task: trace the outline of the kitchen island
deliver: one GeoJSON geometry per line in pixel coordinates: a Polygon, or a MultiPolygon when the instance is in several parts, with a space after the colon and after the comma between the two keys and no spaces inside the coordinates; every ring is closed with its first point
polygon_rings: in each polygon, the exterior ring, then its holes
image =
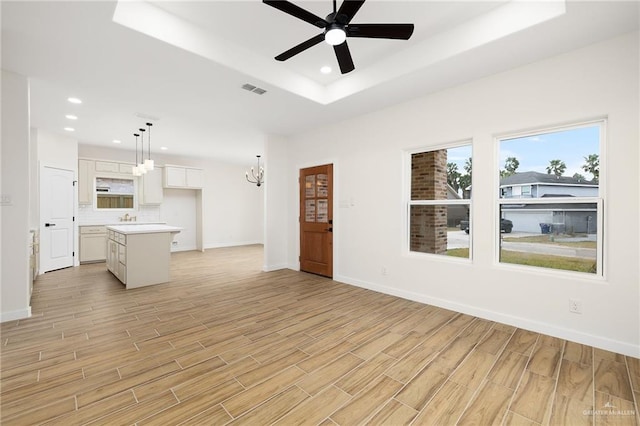
{"type": "Polygon", "coordinates": [[[128,289],[169,282],[170,277],[170,251],[171,243],[175,234],[180,232],[182,228],[161,224],[140,224],[138,225],[117,225],[107,226],[107,269],[123,283],[128,289]]]}

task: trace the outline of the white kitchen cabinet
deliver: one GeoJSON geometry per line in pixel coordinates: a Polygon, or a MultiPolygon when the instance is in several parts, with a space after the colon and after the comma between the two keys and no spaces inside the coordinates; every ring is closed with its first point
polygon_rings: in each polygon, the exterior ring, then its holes
{"type": "Polygon", "coordinates": [[[133,164],[129,163],[120,163],[108,161],[103,161],[95,160],[95,171],[98,172],[116,173],[117,174],[132,175],[133,171],[133,164]]]}
{"type": "Polygon", "coordinates": [[[106,260],[107,250],[107,233],[106,226],[80,226],[80,263],[95,262],[101,262],[106,260]]]}
{"type": "Polygon", "coordinates": [[[203,188],[203,183],[204,178],[202,169],[189,168],[185,168],[186,176],[186,186],[189,188],[203,188]]]}
{"type": "Polygon", "coordinates": [[[123,271],[119,266],[119,243],[111,239],[107,240],[107,257],[106,261],[107,265],[107,269],[111,272],[121,281],[126,284],[126,271],[123,271]]]}
{"type": "Polygon", "coordinates": [[[163,201],[163,167],[155,167],[153,171],[149,171],[141,177],[141,182],[139,186],[139,194],[138,203],[144,205],[160,205],[163,201]]]}
{"type": "Polygon", "coordinates": [[[127,289],[168,282],[170,278],[170,247],[174,232],[180,232],[181,228],[162,225],[125,225],[117,226],[108,226],[109,247],[107,257],[107,269],[125,285],[127,289]]]}
{"type": "Polygon", "coordinates": [[[164,188],[203,189],[204,177],[203,170],[201,169],[188,167],[165,165],[164,170],[164,188]]]}
{"type": "Polygon", "coordinates": [[[118,172],[121,174],[133,175],[133,164],[129,164],[119,163],[118,166],[118,172]]]}
{"type": "Polygon", "coordinates": [[[114,162],[99,161],[95,161],[95,172],[99,172],[120,173],[120,166],[118,163],[114,162]]]}
{"type": "Polygon", "coordinates": [[[78,164],[78,203],[82,205],[93,204],[93,196],[95,172],[95,161],[91,160],[79,159],[78,164]]]}

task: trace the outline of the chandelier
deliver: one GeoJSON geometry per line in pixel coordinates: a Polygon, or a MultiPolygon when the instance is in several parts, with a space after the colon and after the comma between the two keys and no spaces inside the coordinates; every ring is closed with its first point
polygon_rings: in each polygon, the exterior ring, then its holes
{"type": "Polygon", "coordinates": [[[264,168],[260,166],[260,155],[257,155],[257,170],[251,167],[250,172],[246,171],[245,176],[248,182],[255,184],[260,187],[264,181],[264,168]],[[252,178],[249,177],[250,173],[252,178]]]}

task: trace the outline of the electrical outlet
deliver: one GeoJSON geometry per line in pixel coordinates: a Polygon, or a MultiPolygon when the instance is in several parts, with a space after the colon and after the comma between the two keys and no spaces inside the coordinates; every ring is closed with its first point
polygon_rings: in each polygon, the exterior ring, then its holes
{"type": "Polygon", "coordinates": [[[172,241],[172,246],[177,246],[178,245],[178,241],[172,241]]]}
{"type": "Polygon", "coordinates": [[[382,266],[384,267],[381,267],[381,275],[386,276],[388,272],[386,266],[382,266]]]}
{"type": "Polygon", "coordinates": [[[582,314],[582,301],[577,299],[569,299],[570,304],[569,307],[569,312],[578,314],[582,314]]]}

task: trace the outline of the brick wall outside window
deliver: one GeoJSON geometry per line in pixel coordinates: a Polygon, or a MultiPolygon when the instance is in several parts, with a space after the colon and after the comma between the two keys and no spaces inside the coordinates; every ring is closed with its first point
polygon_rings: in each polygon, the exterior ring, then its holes
{"type": "MultiPolygon", "coordinates": [[[[410,251],[438,254],[447,254],[447,205],[411,205],[410,210],[410,251]]],[[[413,154],[411,162],[411,200],[447,200],[447,149],[413,154]]]]}

